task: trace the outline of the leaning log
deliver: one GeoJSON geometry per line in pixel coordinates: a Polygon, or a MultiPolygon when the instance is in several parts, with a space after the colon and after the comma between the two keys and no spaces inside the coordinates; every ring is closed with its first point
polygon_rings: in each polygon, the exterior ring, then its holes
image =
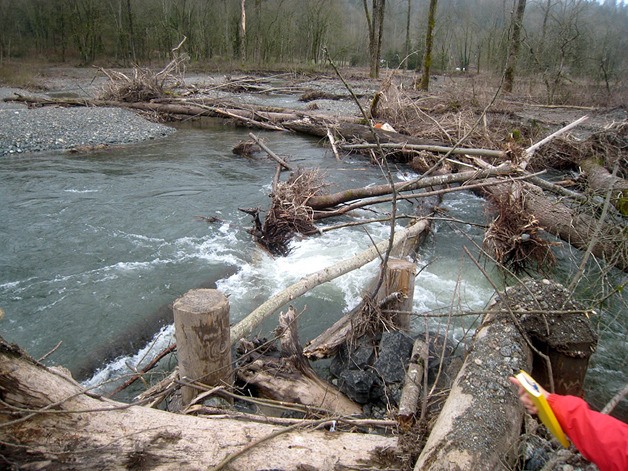
{"type": "MultiPolygon", "coordinates": [[[[381,461],[384,452],[391,456],[397,448],[397,439],[378,435],[336,432],[270,425],[223,418],[210,419],[177,414],[115,402],[90,395],[69,376],[39,364],[17,347],[9,345],[0,337],[0,457],[3,467],[21,469],[87,470],[96,469],[143,469],[166,470],[197,469],[223,469],[230,457],[229,470],[276,469],[290,470],[305,469],[358,469],[381,461]]],[[[377,469],[398,469],[390,460],[377,469]]]]}
{"type": "Polygon", "coordinates": [[[463,470],[484,469],[488,470],[513,469],[507,465],[514,463],[517,452],[516,444],[520,433],[523,414],[523,410],[516,395],[510,389],[509,376],[520,369],[530,371],[533,356],[508,313],[503,310],[498,302],[486,315],[481,326],[474,336],[471,352],[467,357],[452,387],[448,398],[415,465],[415,471],[428,471],[459,469],[463,470]]]}

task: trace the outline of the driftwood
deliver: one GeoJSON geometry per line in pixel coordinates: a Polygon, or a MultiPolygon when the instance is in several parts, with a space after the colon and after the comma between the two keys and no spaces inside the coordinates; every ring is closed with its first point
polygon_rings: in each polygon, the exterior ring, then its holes
{"type": "Polygon", "coordinates": [[[415,341],[406,374],[399,404],[397,415],[397,420],[400,426],[404,429],[408,429],[412,424],[416,416],[418,406],[425,372],[428,367],[428,344],[420,338],[415,341]]]}
{"type": "MultiPolygon", "coordinates": [[[[0,338],[0,457],[3,467],[11,468],[87,470],[96,469],[144,469],[167,470],[196,469],[223,469],[228,463],[231,470],[274,469],[296,470],[301,469],[358,469],[364,466],[376,466],[380,469],[399,469],[390,459],[385,463],[379,458],[394,455],[397,444],[397,438],[376,435],[313,430],[310,424],[306,429],[298,425],[287,427],[222,418],[211,419],[177,414],[120,403],[89,395],[82,387],[68,376],[40,365],[17,347],[8,345],[0,338]]],[[[320,420],[318,426],[331,425],[331,421],[320,420]]]]}
{"type": "Polygon", "coordinates": [[[522,369],[529,371],[532,364],[531,352],[507,313],[493,313],[489,310],[473,341],[473,346],[452,387],[448,398],[415,465],[415,471],[460,469],[513,469],[507,465],[514,463],[517,452],[517,439],[520,433],[523,411],[517,397],[510,389],[508,378],[515,371],[522,369]],[[501,349],[501,345],[507,346],[507,354],[501,349]]]}
{"type": "Polygon", "coordinates": [[[628,216],[628,181],[609,172],[606,168],[602,166],[594,159],[586,159],[579,164],[585,174],[588,186],[594,193],[603,197],[610,191],[611,193],[611,203],[623,216],[628,216]]]}
{"type": "MultiPolygon", "coordinates": [[[[457,148],[444,146],[421,144],[399,143],[381,143],[380,147],[385,150],[393,150],[403,152],[410,152],[425,151],[437,153],[443,153],[478,156],[484,156],[503,159],[507,157],[507,152],[488,149],[466,148],[457,148]]],[[[343,144],[338,147],[344,150],[355,150],[376,149],[378,144],[343,144]]]]}
{"type": "MultiPolygon", "coordinates": [[[[475,171],[462,172],[454,174],[450,174],[438,175],[430,177],[421,177],[411,181],[396,183],[395,186],[396,191],[409,191],[414,189],[445,185],[455,183],[470,182],[476,180],[485,179],[492,176],[505,175],[512,174],[515,170],[511,163],[507,162],[497,167],[475,171]]],[[[321,210],[327,208],[331,208],[337,205],[362,198],[385,195],[391,193],[391,186],[388,184],[383,184],[363,188],[351,189],[332,194],[315,196],[308,199],[307,204],[315,210],[321,210]]]]}
{"type": "MultiPolygon", "coordinates": [[[[357,415],[362,412],[362,408],[317,375],[304,357],[298,340],[297,323],[297,314],[291,305],[287,311],[279,316],[279,332],[281,347],[280,355],[265,355],[256,349],[250,349],[240,357],[236,371],[238,378],[256,391],[259,396],[283,402],[302,404],[320,410],[328,411],[329,414],[342,416],[357,415]]],[[[248,346],[251,342],[243,341],[240,346],[248,346]]]]}

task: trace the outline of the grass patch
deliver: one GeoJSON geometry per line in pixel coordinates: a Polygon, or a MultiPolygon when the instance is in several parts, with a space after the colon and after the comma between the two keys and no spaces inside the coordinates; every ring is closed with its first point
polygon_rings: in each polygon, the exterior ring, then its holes
{"type": "Polygon", "coordinates": [[[0,68],[0,85],[36,91],[39,90],[46,90],[42,83],[42,76],[38,68],[33,64],[22,62],[5,61],[0,68]]]}

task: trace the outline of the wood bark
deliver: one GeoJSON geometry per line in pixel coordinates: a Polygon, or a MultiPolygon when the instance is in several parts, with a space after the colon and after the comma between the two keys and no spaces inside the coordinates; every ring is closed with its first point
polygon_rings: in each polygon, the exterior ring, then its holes
{"type": "MultiPolygon", "coordinates": [[[[489,310],[481,326],[475,334],[471,350],[454,382],[447,400],[415,465],[414,471],[428,471],[459,469],[470,470],[474,469],[501,470],[513,469],[509,465],[513,463],[518,452],[516,444],[520,433],[523,416],[523,410],[517,397],[511,389],[508,378],[515,371],[522,369],[529,371],[532,364],[531,352],[507,313],[493,313],[489,310]],[[507,354],[502,347],[507,345],[507,354]]],[[[499,303],[494,308],[500,309],[499,303]]]]}
{"type": "Polygon", "coordinates": [[[384,278],[382,287],[376,298],[379,304],[387,295],[395,294],[395,299],[386,303],[385,308],[395,313],[390,318],[395,326],[399,331],[409,332],[410,328],[410,314],[412,311],[414,293],[415,275],[416,264],[407,260],[398,258],[389,258],[388,262],[385,268],[384,278]]]}
{"type": "MultiPolygon", "coordinates": [[[[557,283],[546,280],[530,280],[523,284],[507,288],[491,304],[473,338],[470,350],[456,378],[443,408],[415,465],[415,471],[462,469],[511,470],[519,453],[518,442],[523,415],[523,408],[508,378],[521,369],[531,373],[536,378],[543,375],[545,369],[559,369],[561,365],[540,368],[540,364],[549,360],[543,357],[548,347],[579,359],[586,366],[589,356],[598,339],[585,310],[572,301],[569,291],[557,283]]],[[[584,376],[578,372],[573,380],[579,384],[570,384],[572,391],[581,386],[584,376]]],[[[563,369],[559,374],[566,379],[572,373],[563,369]]],[[[542,386],[551,391],[550,385],[543,381],[542,386]]]]}
{"type": "Polygon", "coordinates": [[[413,422],[416,416],[421,393],[425,370],[428,368],[428,345],[422,338],[418,338],[414,344],[410,360],[404,381],[397,414],[397,420],[400,426],[404,429],[409,429],[413,422]]]}
{"type": "MultiPolygon", "coordinates": [[[[408,191],[420,188],[424,188],[455,183],[467,182],[478,179],[484,179],[491,176],[502,175],[506,175],[515,171],[509,162],[493,168],[476,171],[460,172],[461,173],[439,175],[431,177],[421,177],[415,180],[408,182],[402,182],[395,184],[396,191],[408,191]]],[[[390,184],[383,184],[368,187],[345,190],[337,193],[325,195],[314,196],[307,200],[307,205],[316,210],[326,208],[330,208],[343,203],[357,199],[388,194],[392,193],[390,184]]]]}
{"type": "Polygon", "coordinates": [[[362,414],[362,408],[316,374],[303,354],[298,339],[296,311],[291,307],[279,316],[279,323],[281,349],[280,356],[260,354],[254,349],[240,357],[237,373],[239,379],[255,389],[260,396],[282,402],[302,404],[320,410],[326,411],[331,415],[348,416],[362,414]]]}
{"type": "Polygon", "coordinates": [[[517,6],[512,18],[511,29],[511,33],[509,45],[509,50],[506,68],[504,75],[504,81],[503,88],[505,92],[512,93],[516,64],[518,59],[521,42],[521,31],[523,27],[523,20],[526,4],[526,0],[517,0],[517,6]]]}
{"type": "Polygon", "coordinates": [[[611,191],[611,203],[624,216],[628,216],[628,181],[611,173],[594,159],[586,159],[579,164],[586,176],[588,186],[592,189],[594,193],[604,197],[608,191],[611,191]]]}
{"type": "Polygon", "coordinates": [[[316,469],[354,469],[380,462],[382,470],[388,468],[380,459],[382,450],[395,452],[398,439],[379,435],[336,432],[269,425],[224,418],[205,418],[176,414],[148,408],[119,403],[90,395],[76,382],[62,373],[43,367],[19,349],[0,339],[0,456],[2,466],[35,469],[76,470],[109,469],[143,469],[166,470],[199,469],[222,469],[226,458],[238,453],[242,453],[229,463],[229,470],[271,469],[296,470],[312,467],[316,469]]]}
{"type": "Polygon", "coordinates": [[[420,82],[417,87],[418,89],[426,91],[429,89],[430,72],[432,63],[432,50],[437,8],[437,0],[430,0],[427,23],[424,56],[423,54],[422,74],[420,82]]]}

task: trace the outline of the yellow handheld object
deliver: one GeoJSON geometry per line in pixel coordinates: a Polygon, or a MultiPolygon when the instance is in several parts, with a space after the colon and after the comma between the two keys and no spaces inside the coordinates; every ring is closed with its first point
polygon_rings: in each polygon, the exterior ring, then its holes
{"type": "Polygon", "coordinates": [[[526,391],[538,410],[538,416],[550,432],[556,437],[563,447],[567,448],[570,446],[566,436],[563,431],[545,397],[541,392],[538,384],[529,374],[522,370],[515,377],[526,391]]]}

